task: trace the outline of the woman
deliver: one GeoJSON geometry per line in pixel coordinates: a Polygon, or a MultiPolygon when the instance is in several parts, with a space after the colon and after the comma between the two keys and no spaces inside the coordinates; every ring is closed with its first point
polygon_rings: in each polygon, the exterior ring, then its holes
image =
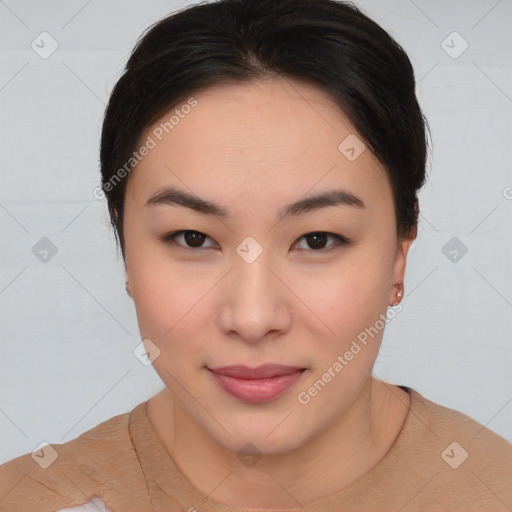
{"type": "Polygon", "coordinates": [[[101,147],[102,185],[125,265],[127,293],[134,299],[145,356],[165,383],[166,388],[128,413],[113,417],[65,444],[41,447],[40,451],[18,457],[0,467],[0,510],[220,511],[243,510],[373,511],[380,510],[503,510],[512,507],[510,484],[512,473],[511,444],[464,414],[429,401],[411,388],[387,384],[371,375],[386,324],[400,312],[407,255],[416,234],[419,208],[416,195],[425,181],[426,142],[425,123],[415,95],[413,70],[405,53],[386,32],[351,5],[330,0],[223,0],[188,8],[157,23],[139,42],[112,94],[104,119],[101,147]]]}

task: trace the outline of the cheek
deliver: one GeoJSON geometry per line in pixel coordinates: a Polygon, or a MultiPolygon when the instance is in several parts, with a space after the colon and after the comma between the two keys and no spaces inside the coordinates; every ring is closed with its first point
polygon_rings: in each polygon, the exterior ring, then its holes
{"type": "Polygon", "coordinates": [[[302,272],[296,278],[295,286],[300,292],[300,296],[307,298],[311,307],[325,315],[338,320],[364,318],[366,314],[369,318],[386,304],[389,276],[392,270],[391,260],[388,254],[383,251],[377,251],[370,246],[365,248],[361,246],[344,257],[340,258],[338,262],[332,265],[327,269],[321,269],[316,273],[302,272]]]}
{"type": "Polygon", "coordinates": [[[165,256],[165,252],[159,246],[160,242],[154,240],[148,234],[143,232],[141,225],[133,221],[125,225],[130,228],[125,232],[126,254],[128,274],[132,296],[136,310],[140,333],[142,337],[154,340],[159,345],[159,340],[163,339],[167,332],[178,322],[180,317],[186,312],[182,310],[193,287],[188,283],[188,279],[176,271],[165,256]]]}
{"type": "MultiPolygon", "coordinates": [[[[175,381],[184,382],[189,380],[189,376],[205,364],[206,345],[203,338],[206,333],[207,308],[211,307],[206,300],[201,300],[205,295],[205,284],[196,283],[181,275],[154,267],[139,272],[136,278],[136,292],[133,297],[135,304],[139,330],[143,339],[150,339],[160,350],[158,357],[151,362],[155,370],[168,388],[179,394],[180,386],[175,381]]],[[[192,392],[196,384],[192,383],[188,386],[192,392]]]]}
{"type": "Polygon", "coordinates": [[[219,279],[219,269],[212,266],[172,261],[162,248],[152,248],[150,242],[145,245],[145,250],[136,249],[131,254],[130,284],[140,332],[143,339],[149,338],[160,350],[162,357],[154,361],[156,371],[161,366],[178,371],[173,364],[197,364],[198,358],[203,361],[208,340],[204,340],[205,336],[213,337],[212,328],[215,294],[212,288],[219,279]]]}
{"type": "Polygon", "coordinates": [[[191,278],[167,268],[162,268],[154,265],[150,267],[139,267],[133,278],[134,287],[132,292],[142,336],[158,339],[160,343],[166,343],[173,338],[176,332],[186,330],[187,326],[191,324],[198,326],[198,316],[201,311],[200,305],[201,299],[205,294],[206,283],[201,284],[197,279],[191,278]]]}
{"type": "MultiPolygon", "coordinates": [[[[337,265],[333,265],[328,273],[319,273],[315,276],[301,276],[301,296],[309,298],[305,302],[315,316],[308,314],[308,318],[315,318],[315,322],[318,326],[318,339],[323,340],[322,349],[316,356],[322,361],[317,370],[322,371],[333,363],[337,356],[351,349],[358,355],[350,365],[353,369],[370,366],[377,354],[385,325],[382,321],[382,316],[387,310],[389,274],[391,266],[389,254],[371,247],[359,248],[337,265]],[[355,341],[360,345],[361,350],[351,344],[355,341]]],[[[307,329],[311,330],[312,323],[310,321],[307,329]]]]}
{"type": "Polygon", "coordinates": [[[313,348],[312,372],[300,391],[302,399],[307,399],[309,412],[313,415],[317,414],[328,423],[350,404],[360,391],[371,371],[378,353],[386,322],[382,319],[387,310],[386,293],[387,277],[380,266],[360,256],[346,270],[341,267],[330,279],[323,281],[323,292],[319,292],[320,287],[311,286],[310,290],[312,299],[311,308],[322,321],[313,348]],[[316,295],[312,292],[316,289],[316,295]]]}

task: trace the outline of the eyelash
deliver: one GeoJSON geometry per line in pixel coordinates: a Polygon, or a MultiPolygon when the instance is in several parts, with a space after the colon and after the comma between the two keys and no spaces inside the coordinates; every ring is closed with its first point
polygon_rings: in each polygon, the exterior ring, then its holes
{"type": "MultiPolygon", "coordinates": [[[[329,236],[335,239],[335,243],[325,248],[307,250],[307,252],[327,252],[342,246],[349,245],[352,241],[344,236],[333,233],[321,231],[307,233],[298,238],[297,241],[309,236],[316,235],[324,235],[329,236]]],[[[195,251],[208,248],[212,246],[204,247],[189,247],[178,244],[175,239],[179,235],[187,233],[195,233],[203,235],[207,238],[211,238],[201,232],[193,230],[177,230],[158,237],[166,245],[176,246],[181,249],[195,251]]]]}

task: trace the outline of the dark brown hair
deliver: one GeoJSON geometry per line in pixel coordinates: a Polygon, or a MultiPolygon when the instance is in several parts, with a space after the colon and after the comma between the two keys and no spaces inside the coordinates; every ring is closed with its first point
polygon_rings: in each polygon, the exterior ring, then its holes
{"type": "Polygon", "coordinates": [[[393,191],[398,241],[416,232],[419,208],[416,194],[426,180],[427,137],[428,127],[417,101],[413,68],[405,52],[389,34],[352,4],[334,0],[218,0],[194,5],[172,14],[150,27],[137,43],[120,78],[113,89],[104,117],[100,154],[102,182],[114,231],[124,259],[123,212],[126,179],[111,181],[124,165],[125,170],[144,130],[173,107],[199,90],[221,82],[245,82],[276,76],[306,80],[327,92],[349,118],[369,148],[388,172],[393,191]]]}

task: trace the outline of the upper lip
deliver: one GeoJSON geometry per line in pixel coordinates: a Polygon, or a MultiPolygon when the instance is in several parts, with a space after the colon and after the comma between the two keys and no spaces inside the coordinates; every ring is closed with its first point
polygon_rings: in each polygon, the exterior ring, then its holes
{"type": "Polygon", "coordinates": [[[305,368],[274,364],[266,364],[253,368],[241,365],[237,365],[212,368],[207,368],[217,374],[239,378],[246,379],[261,379],[291,374],[301,370],[304,370],[305,368]]]}

